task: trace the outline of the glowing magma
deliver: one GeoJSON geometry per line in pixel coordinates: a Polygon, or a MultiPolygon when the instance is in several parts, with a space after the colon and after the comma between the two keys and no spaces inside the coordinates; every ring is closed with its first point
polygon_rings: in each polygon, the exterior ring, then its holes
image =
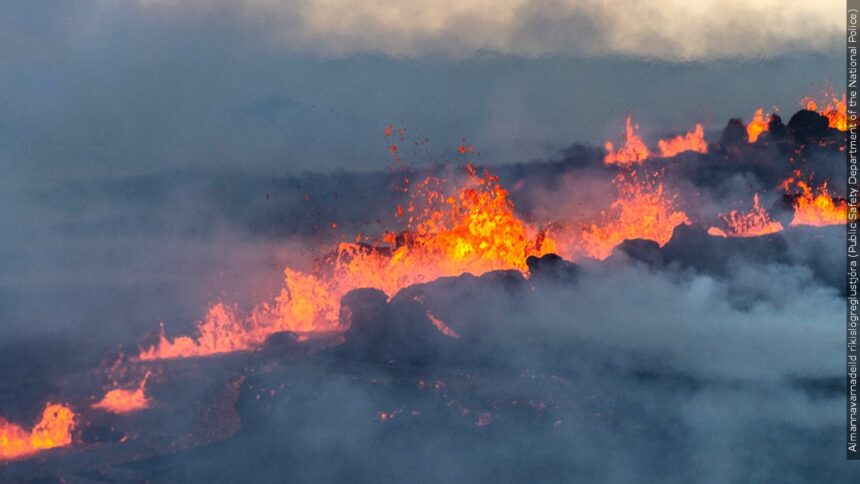
{"type": "Polygon", "coordinates": [[[783,226],[779,222],[772,220],[770,216],[767,212],[760,204],[757,192],[754,196],[754,201],[753,208],[748,212],[744,213],[733,210],[727,214],[721,214],[720,217],[725,224],[726,228],[710,227],[707,233],[713,236],[728,237],[754,237],[778,232],[783,230],[783,226]]]}
{"type": "MultiPolygon", "coordinates": [[[[632,116],[627,116],[626,121],[626,126],[623,146],[616,150],[614,145],[610,140],[605,143],[606,154],[603,162],[608,165],[616,164],[621,165],[639,164],[648,159],[651,155],[650,151],[645,143],[637,133],[639,126],[632,123],[632,116]]],[[[693,130],[683,135],[658,141],[661,157],[671,157],[686,151],[693,151],[701,153],[707,153],[707,144],[704,138],[704,131],[701,124],[697,124],[693,130]]]]}
{"type": "Polygon", "coordinates": [[[76,422],[76,415],[71,409],[63,405],[48,403],[42,414],[40,421],[28,432],[18,425],[11,423],[0,417],[0,459],[12,459],[30,455],[42,450],[71,445],[72,441],[72,435],[76,422]]]}
{"type": "Polygon", "coordinates": [[[661,152],[661,156],[666,157],[671,157],[686,151],[692,151],[700,153],[707,153],[708,146],[704,138],[703,128],[701,124],[696,124],[695,129],[685,134],[666,140],[658,140],[658,146],[661,152]]]}
{"type": "Polygon", "coordinates": [[[121,414],[134,412],[149,407],[149,402],[145,393],[145,388],[150,375],[148,371],[138,387],[132,390],[126,389],[114,389],[107,392],[101,400],[93,405],[93,408],[101,409],[113,413],[121,414]]]}
{"type": "Polygon", "coordinates": [[[794,176],[790,177],[783,182],[782,186],[786,193],[793,196],[794,216],[790,224],[792,226],[802,225],[817,226],[822,226],[842,224],[847,222],[847,201],[836,199],[830,194],[826,180],[817,189],[813,189],[808,181],[800,179],[801,175],[799,170],[794,172],[794,176]]]}
{"type": "Polygon", "coordinates": [[[577,237],[571,242],[572,246],[567,248],[566,252],[575,258],[575,253],[583,253],[589,257],[603,260],[608,257],[616,246],[626,240],[637,239],[645,239],[655,241],[662,247],[671,239],[674,230],[678,225],[691,223],[686,214],[675,208],[675,197],[666,194],[662,180],[662,173],[656,172],[641,176],[634,171],[622,171],[612,180],[619,194],[608,211],[602,212],[599,221],[583,226],[577,237]]]}
{"type": "Polygon", "coordinates": [[[650,153],[644,142],[637,134],[638,129],[638,125],[632,124],[632,119],[629,115],[626,119],[626,126],[624,144],[616,151],[612,142],[608,140],[605,144],[606,154],[603,161],[608,165],[611,164],[625,164],[640,163],[648,159],[650,153]]]}
{"type": "Polygon", "coordinates": [[[811,97],[804,97],[800,103],[803,108],[811,111],[815,111],[828,118],[829,123],[829,127],[837,129],[841,131],[847,131],[848,127],[847,107],[846,96],[843,94],[840,98],[832,92],[827,92],[823,95],[826,99],[825,103],[819,103],[811,97]]]}
{"type": "Polygon", "coordinates": [[[762,108],[758,108],[754,114],[753,118],[747,126],[746,128],[748,137],[748,142],[754,144],[761,134],[769,129],[769,115],[765,115],[762,108]]]}
{"type": "Polygon", "coordinates": [[[390,296],[407,286],[447,276],[456,276],[467,272],[478,275],[492,270],[511,269],[527,272],[526,259],[532,255],[540,256],[556,250],[555,242],[543,233],[527,225],[514,214],[514,208],[507,191],[499,185],[498,178],[488,173],[481,175],[467,166],[467,183],[452,195],[447,194],[444,180],[428,178],[415,185],[411,201],[406,208],[398,207],[397,213],[407,218],[408,230],[398,235],[390,232],[374,245],[341,243],[323,265],[308,273],[286,268],[283,289],[272,302],[259,304],[248,317],[241,317],[235,307],[220,302],[211,306],[205,319],[198,324],[199,335],[195,338],[184,336],[171,340],[162,333],[157,344],[141,352],[140,358],[144,360],[198,356],[248,349],[260,344],[271,334],[280,331],[293,331],[303,335],[342,331],[338,318],[341,297],[352,289],[369,287],[380,289],[390,296]]]}

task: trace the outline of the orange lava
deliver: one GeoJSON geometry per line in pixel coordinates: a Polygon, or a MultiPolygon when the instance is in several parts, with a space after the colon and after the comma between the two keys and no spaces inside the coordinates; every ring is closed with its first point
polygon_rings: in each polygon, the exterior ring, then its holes
{"type": "Polygon", "coordinates": [[[133,390],[123,389],[115,389],[108,391],[100,401],[92,405],[93,408],[100,409],[113,413],[120,414],[134,412],[149,407],[149,402],[145,393],[145,387],[150,374],[148,371],[138,387],[133,390]]]}
{"type": "Polygon", "coordinates": [[[12,459],[30,455],[45,449],[67,446],[72,443],[72,433],[75,427],[76,414],[64,405],[48,403],[39,422],[28,432],[18,425],[11,423],[0,417],[0,459],[12,459]]]}
{"type": "Polygon", "coordinates": [[[171,341],[166,337],[162,326],[157,344],[145,350],[141,350],[139,358],[145,360],[167,359],[229,352],[247,349],[263,341],[253,335],[246,323],[237,317],[235,308],[222,302],[218,302],[210,306],[204,319],[197,324],[198,336],[195,338],[187,336],[179,336],[171,341]]]}
{"type": "Polygon", "coordinates": [[[605,148],[607,152],[604,158],[604,163],[608,164],[624,164],[641,163],[649,157],[650,153],[647,147],[643,141],[636,133],[638,125],[632,125],[632,116],[627,116],[626,123],[625,140],[624,145],[615,151],[613,143],[610,141],[605,142],[605,148]]]}
{"type": "Polygon", "coordinates": [[[659,172],[640,177],[635,171],[621,172],[613,181],[619,194],[608,210],[601,213],[601,220],[582,227],[578,240],[573,242],[574,247],[567,251],[574,254],[580,251],[589,257],[602,260],[608,257],[616,246],[626,240],[637,239],[655,240],[661,247],[671,239],[674,230],[678,225],[691,223],[686,214],[675,208],[675,197],[666,194],[659,172]]]}
{"type": "Polygon", "coordinates": [[[795,171],[794,175],[783,182],[782,186],[786,193],[794,196],[794,217],[791,222],[791,226],[805,225],[812,226],[823,226],[843,224],[847,222],[847,202],[843,199],[836,199],[830,194],[826,180],[817,189],[813,189],[808,181],[800,179],[800,171],[795,171]]]}
{"type": "Polygon", "coordinates": [[[767,212],[760,204],[757,192],[754,196],[754,203],[751,211],[744,213],[733,210],[727,214],[721,214],[720,217],[724,222],[726,226],[725,230],[717,227],[710,227],[707,234],[714,236],[729,237],[754,237],[779,232],[783,230],[782,224],[773,220],[767,212]]]}
{"type": "Polygon", "coordinates": [[[284,286],[273,302],[259,304],[248,317],[240,318],[235,308],[219,302],[211,306],[205,319],[198,324],[199,335],[195,338],[184,336],[171,340],[162,335],[156,345],[141,352],[142,360],[199,356],[249,349],[265,341],[267,336],[280,331],[293,331],[305,336],[321,333],[343,331],[338,319],[341,296],[356,288],[378,288],[390,296],[402,288],[442,277],[471,273],[477,275],[493,270],[512,269],[527,273],[526,259],[532,255],[540,256],[555,251],[555,242],[542,232],[526,224],[515,215],[508,193],[498,182],[498,178],[488,173],[479,174],[471,167],[467,167],[467,183],[451,195],[446,181],[430,177],[412,186],[412,202],[398,211],[407,221],[408,230],[397,236],[390,232],[374,245],[343,243],[312,272],[302,272],[289,268],[285,269],[284,286]]]}
{"type": "Polygon", "coordinates": [[[708,149],[708,145],[704,139],[704,134],[702,124],[696,124],[695,129],[687,133],[668,140],[661,140],[657,143],[663,157],[671,157],[686,151],[692,151],[700,153],[707,153],[708,149]]]}
{"type": "Polygon", "coordinates": [[[765,115],[762,108],[758,108],[754,114],[753,118],[747,126],[748,142],[754,144],[761,134],[769,129],[769,115],[765,115]]]}
{"type": "Polygon", "coordinates": [[[844,93],[840,98],[831,91],[824,94],[826,99],[823,106],[811,97],[804,97],[800,103],[803,108],[811,111],[815,111],[829,119],[829,127],[837,129],[841,131],[847,131],[848,127],[847,107],[846,96],[844,93]]]}

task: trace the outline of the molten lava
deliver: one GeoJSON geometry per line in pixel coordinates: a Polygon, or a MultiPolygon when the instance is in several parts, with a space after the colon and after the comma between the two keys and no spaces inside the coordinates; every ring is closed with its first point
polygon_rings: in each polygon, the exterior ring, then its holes
{"type": "Polygon", "coordinates": [[[700,153],[707,153],[708,146],[704,138],[703,128],[701,124],[697,124],[694,130],[687,133],[668,140],[661,140],[657,143],[663,157],[671,157],[686,151],[694,151],[700,153]]]}
{"type": "Polygon", "coordinates": [[[803,108],[811,111],[815,111],[829,119],[829,127],[837,129],[841,131],[847,131],[848,127],[847,107],[846,96],[844,93],[840,98],[832,92],[824,93],[824,98],[829,98],[823,106],[823,107],[811,97],[804,97],[800,103],[803,108]]]}
{"type": "Polygon", "coordinates": [[[76,417],[74,412],[64,405],[48,403],[42,414],[40,421],[28,432],[18,425],[11,423],[0,417],[0,460],[12,459],[29,455],[47,449],[66,446],[72,444],[72,433],[76,424],[76,417]]]}
{"type": "Polygon", "coordinates": [[[809,181],[800,179],[801,174],[799,170],[783,182],[782,186],[786,193],[792,196],[795,213],[790,225],[795,226],[799,225],[822,226],[842,224],[847,222],[847,202],[843,199],[836,199],[830,194],[826,180],[816,189],[812,188],[809,181]]]}
{"type": "Polygon", "coordinates": [[[145,393],[145,387],[150,375],[148,371],[138,387],[132,390],[126,389],[114,389],[107,392],[101,400],[91,407],[101,409],[109,412],[118,414],[134,412],[149,407],[149,402],[145,393]]]}
{"type": "Polygon", "coordinates": [[[157,345],[141,351],[139,358],[145,360],[165,359],[204,355],[229,352],[247,349],[263,341],[256,337],[247,329],[247,325],[236,316],[236,309],[222,302],[218,302],[210,306],[204,319],[197,324],[198,336],[194,338],[187,336],[179,336],[171,341],[165,336],[162,324],[157,345]]]}
{"type": "Polygon", "coordinates": [[[769,115],[765,115],[762,108],[758,108],[754,114],[753,118],[746,127],[749,143],[755,143],[761,134],[769,129],[769,115]]]}
{"type": "Polygon", "coordinates": [[[426,314],[428,318],[439,331],[446,336],[454,338],[459,338],[459,334],[441,320],[436,317],[428,310],[426,314]]]}
{"type": "Polygon", "coordinates": [[[637,239],[645,239],[656,241],[661,247],[671,239],[674,230],[678,225],[691,223],[685,213],[675,209],[675,197],[666,193],[661,179],[662,173],[657,172],[640,176],[633,170],[620,172],[613,181],[618,192],[618,197],[612,204],[608,212],[601,212],[601,221],[583,226],[577,239],[573,243],[574,247],[567,251],[572,254],[580,252],[590,257],[602,260],[608,257],[616,246],[626,240],[637,239]]]}
{"type": "Polygon", "coordinates": [[[605,148],[607,152],[604,158],[604,162],[608,165],[613,164],[624,164],[641,163],[649,157],[650,153],[647,147],[641,138],[637,135],[638,125],[633,125],[631,115],[626,118],[626,127],[624,145],[615,151],[613,143],[610,141],[605,142],[605,148]]]}
{"type": "Polygon", "coordinates": [[[291,331],[306,336],[321,333],[343,331],[338,318],[341,297],[353,289],[370,287],[380,289],[390,296],[405,287],[447,276],[456,276],[467,272],[478,275],[492,270],[513,269],[527,273],[526,259],[531,255],[540,256],[556,251],[555,242],[544,233],[527,225],[516,216],[508,192],[498,183],[498,178],[488,173],[480,175],[471,167],[467,167],[467,182],[457,193],[447,194],[444,180],[428,178],[414,185],[412,200],[407,208],[397,211],[407,217],[408,229],[399,236],[389,233],[374,245],[343,243],[320,266],[308,273],[286,268],[283,289],[272,303],[262,303],[246,318],[239,317],[235,308],[219,302],[211,306],[205,319],[198,324],[199,337],[194,338],[183,336],[170,340],[162,334],[156,345],[141,352],[140,358],[144,360],[198,356],[249,349],[258,345],[274,332],[291,331]]]}
{"type": "Polygon", "coordinates": [[[751,211],[744,213],[733,210],[727,214],[721,214],[720,217],[726,225],[726,230],[716,227],[710,227],[707,234],[714,236],[727,237],[754,237],[778,232],[783,230],[783,226],[779,222],[772,220],[770,216],[767,212],[760,204],[757,192],[754,196],[754,203],[751,211]]]}

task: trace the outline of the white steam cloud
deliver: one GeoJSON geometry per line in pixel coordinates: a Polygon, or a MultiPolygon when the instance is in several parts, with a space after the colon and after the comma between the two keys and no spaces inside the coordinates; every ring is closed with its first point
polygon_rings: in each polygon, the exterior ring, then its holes
{"type": "Polygon", "coordinates": [[[638,0],[620,1],[594,0],[393,0],[380,3],[361,0],[137,0],[147,9],[190,7],[195,10],[212,11],[226,10],[240,18],[261,23],[289,48],[311,53],[338,56],[354,53],[373,52],[396,56],[443,55],[461,57],[484,51],[527,56],[556,55],[621,55],[678,61],[768,57],[794,51],[829,51],[837,45],[844,29],[843,2],[828,0],[812,2],[781,2],[777,0],[705,0],[694,2],[679,0],[638,0]]]}

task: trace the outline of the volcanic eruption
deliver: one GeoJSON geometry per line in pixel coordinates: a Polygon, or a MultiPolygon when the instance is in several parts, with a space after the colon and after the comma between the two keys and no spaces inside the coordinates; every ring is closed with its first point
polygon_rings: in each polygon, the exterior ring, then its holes
{"type": "MultiPolygon", "coordinates": [[[[707,131],[702,123],[679,135],[646,140],[628,115],[621,144],[567,151],[562,158],[538,164],[483,166],[474,147],[460,144],[454,161],[423,168],[410,168],[398,143],[406,132],[386,126],[385,145],[396,161],[393,170],[372,174],[391,193],[375,193],[388,214],[369,229],[343,234],[358,224],[353,220],[316,221],[335,233],[303,240],[305,263],[279,267],[280,287],[251,301],[215,298],[197,322],[176,331],[167,320],[157,332],[123,344],[107,365],[69,374],[50,388],[65,404],[49,403],[31,428],[32,410],[16,410],[16,423],[0,418],[0,477],[105,475],[112,479],[131,468],[143,476],[185,468],[183,460],[234,478],[243,471],[225,464],[234,453],[259,453],[268,467],[288,466],[302,478],[313,478],[322,462],[367,437],[407,462],[417,463],[423,448],[457,438],[445,452],[508,452],[525,431],[553,467],[567,468],[564,449],[587,434],[610,439],[619,428],[632,428],[630,438],[645,443],[665,426],[697,432],[684,413],[660,413],[668,400],[693,409],[701,394],[714,391],[724,398],[758,398],[737,371],[731,348],[761,345],[762,339],[735,341],[727,326],[751,325],[771,310],[788,317],[798,309],[757,281],[777,268],[797,275],[798,285],[786,281],[783,290],[799,300],[831,300],[835,291],[828,260],[815,257],[846,221],[847,206],[835,160],[843,139],[845,102],[834,97],[824,108],[809,100],[788,124],[758,108],[750,122],[730,121],[722,132],[707,131]],[[716,349],[700,347],[691,337],[689,354],[665,343],[691,334],[734,342],[716,349]],[[636,391],[648,383],[664,388],[660,398],[635,406],[620,389],[636,391]],[[667,307],[651,316],[640,314],[652,302],[667,307]],[[643,334],[633,331],[639,317],[651,329],[643,334]],[[709,307],[714,315],[696,315],[694,307],[709,307]],[[323,451],[321,442],[340,442],[323,451]]],[[[775,392],[829,391],[830,380],[788,361],[784,370],[760,375],[775,392]]],[[[371,475],[372,449],[343,465],[371,475]]],[[[650,460],[669,467],[659,449],[645,449],[650,460]]],[[[680,431],[665,438],[674,444],[688,438],[680,431]]],[[[763,357],[782,361],[783,355],[767,352],[763,357]]],[[[391,475],[404,478],[409,472],[394,468],[391,475]]]]}

